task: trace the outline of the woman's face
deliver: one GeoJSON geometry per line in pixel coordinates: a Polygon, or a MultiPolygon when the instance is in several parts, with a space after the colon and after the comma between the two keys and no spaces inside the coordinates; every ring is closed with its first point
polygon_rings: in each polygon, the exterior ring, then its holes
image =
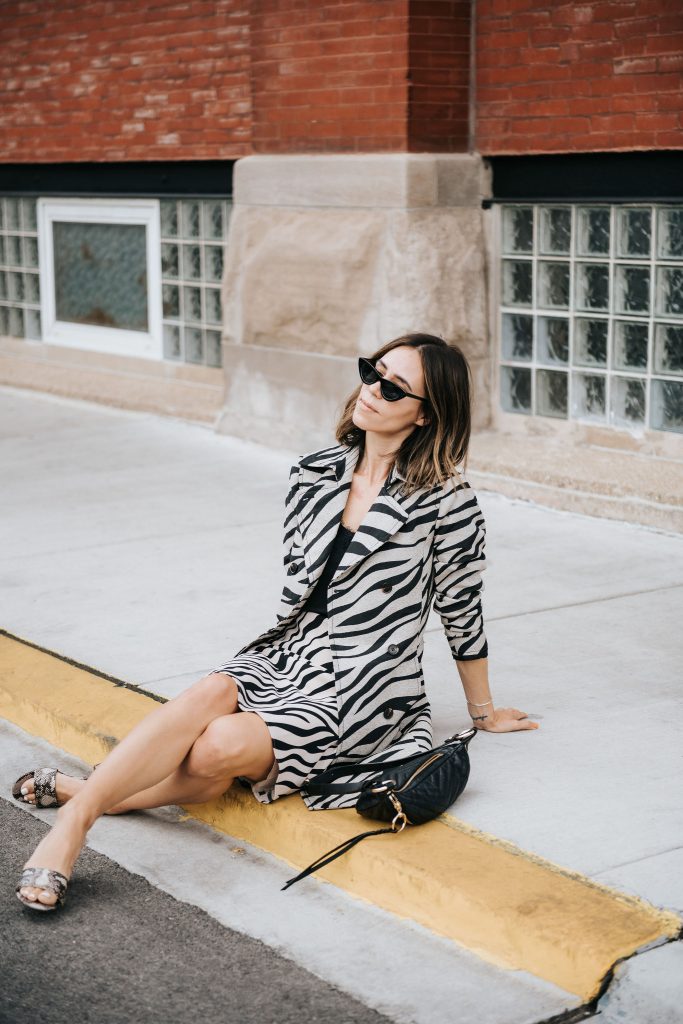
{"type": "MultiPolygon", "coordinates": [[[[412,432],[414,428],[425,424],[424,403],[410,397],[405,397],[393,402],[386,401],[382,396],[379,381],[371,385],[362,384],[352,417],[354,424],[363,430],[389,436],[402,435],[401,440],[412,432]]],[[[412,394],[421,396],[425,394],[422,362],[418,351],[410,346],[401,345],[389,351],[377,361],[376,368],[379,373],[412,394]]]]}

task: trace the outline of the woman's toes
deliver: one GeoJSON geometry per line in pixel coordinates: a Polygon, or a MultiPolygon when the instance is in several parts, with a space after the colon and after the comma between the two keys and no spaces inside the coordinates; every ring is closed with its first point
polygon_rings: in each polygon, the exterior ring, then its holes
{"type": "Polygon", "coordinates": [[[32,780],[28,780],[21,786],[21,795],[26,802],[35,803],[34,784],[32,780]]]}
{"type": "Polygon", "coordinates": [[[34,887],[21,887],[20,894],[32,902],[40,902],[49,905],[54,904],[57,899],[57,895],[47,890],[34,887]]]}
{"type": "MultiPolygon", "coordinates": [[[[77,778],[61,772],[57,772],[55,779],[55,790],[58,807],[62,805],[72,798],[84,784],[85,780],[77,778]]],[[[22,799],[28,803],[35,805],[36,801],[35,794],[35,785],[33,779],[28,779],[22,784],[21,791],[22,799]]]]}

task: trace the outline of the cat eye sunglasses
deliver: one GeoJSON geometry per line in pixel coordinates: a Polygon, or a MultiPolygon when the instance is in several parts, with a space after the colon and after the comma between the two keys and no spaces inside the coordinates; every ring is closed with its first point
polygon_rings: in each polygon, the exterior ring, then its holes
{"type": "Polygon", "coordinates": [[[424,397],[412,394],[401,387],[397,384],[381,375],[370,360],[361,357],[358,361],[360,379],[367,385],[371,385],[379,381],[382,398],[389,402],[393,402],[408,397],[421,401],[426,401],[424,397]]]}

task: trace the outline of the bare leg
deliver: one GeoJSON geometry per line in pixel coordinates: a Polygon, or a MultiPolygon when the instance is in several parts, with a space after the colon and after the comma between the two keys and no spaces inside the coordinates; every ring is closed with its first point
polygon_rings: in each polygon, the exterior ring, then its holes
{"type": "Polygon", "coordinates": [[[175,804],[201,803],[216,798],[227,791],[237,775],[257,780],[267,775],[273,760],[272,746],[268,736],[267,753],[264,746],[264,756],[258,755],[263,734],[267,729],[258,715],[250,713],[238,713],[214,720],[194,744],[187,757],[175,772],[156,785],[135,794],[108,810],[109,815],[175,804]]]}
{"type": "MultiPolygon", "coordinates": [[[[188,775],[184,761],[177,769],[161,782],[128,798],[107,810],[105,814],[117,814],[125,811],[158,807],[173,803],[183,803],[198,802],[206,786],[205,781],[188,775]]],[[[86,780],[77,778],[58,772],[56,780],[57,797],[60,805],[67,803],[83,788],[86,780]]],[[[35,804],[32,780],[27,780],[28,793],[24,797],[27,803],[35,804]]],[[[225,779],[225,790],[231,785],[231,779],[225,779]]]]}
{"type": "MultiPolygon", "coordinates": [[[[230,754],[230,737],[226,736],[226,741],[222,751],[206,751],[207,729],[195,742],[188,755],[173,773],[154,786],[136,793],[108,809],[105,813],[110,815],[177,804],[187,804],[204,802],[227,791],[234,780],[235,772],[221,766],[221,754],[230,754]],[[201,761],[199,755],[204,751],[201,761]]],[[[60,805],[69,802],[84,786],[87,781],[58,771],[56,779],[56,792],[60,805]]],[[[25,784],[27,792],[24,798],[30,803],[34,803],[34,781],[30,779],[25,784]]],[[[241,722],[244,713],[236,712],[232,718],[236,724],[241,722]]],[[[209,728],[222,720],[214,719],[209,728]]]]}
{"type": "MultiPolygon", "coordinates": [[[[25,866],[48,867],[69,876],[90,828],[100,815],[138,793],[163,783],[186,758],[189,774],[213,783],[206,789],[216,795],[214,787],[238,774],[258,779],[266,775],[273,760],[272,746],[267,728],[259,716],[249,713],[236,714],[236,686],[229,676],[213,673],[145,717],[112,751],[71,800],[58,810],[56,825],[37,847],[25,866]]],[[[56,902],[54,894],[28,886],[21,893],[47,904],[56,902]]],[[[164,803],[171,802],[166,791],[164,803]]]]}

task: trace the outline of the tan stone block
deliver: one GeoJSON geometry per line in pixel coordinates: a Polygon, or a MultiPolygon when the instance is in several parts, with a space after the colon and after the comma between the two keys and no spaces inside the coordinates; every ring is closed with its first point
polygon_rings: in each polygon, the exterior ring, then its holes
{"type": "Polygon", "coordinates": [[[474,433],[467,475],[475,487],[573,512],[633,522],[673,532],[683,532],[683,478],[681,452],[678,458],[651,458],[644,454],[577,443],[569,444],[551,431],[547,435],[511,434],[494,430],[474,433]]]}
{"type": "Polygon", "coordinates": [[[385,231],[386,213],[369,210],[297,210],[242,206],[233,214],[224,282],[224,309],[225,337],[229,342],[338,355],[356,355],[369,309],[375,304],[375,279],[385,231]]]}
{"type": "Polygon", "coordinates": [[[224,350],[224,363],[226,374],[226,398],[224,408],[215,428],[220,432],[237,436],[274,447],[305,452],[334,443],[335,426],[343,410],[345,401],[359,383],[355,359],[253,346],[225,345],[224,350]]]}
{"type": "Polygon", "coordinates": [[[461,208],[395,211],[390,216],[378,318],[379,336],[389,338],[409,330],[433,333],[461,344],[468,358],[486,358],[489,352],[482,224],[480,210],[461,208]]]}
{"type": "Polygon", "coordinates": [[[481,199],[491,193],[490,172],[480,157],[469,154],[389,154],[365,153],[361,154],[325,154],[253,155],[238,160],[234,169],[234,202],[238,204],[285,207],[398,208],[449,206],[480,206],[481,199]]]}

